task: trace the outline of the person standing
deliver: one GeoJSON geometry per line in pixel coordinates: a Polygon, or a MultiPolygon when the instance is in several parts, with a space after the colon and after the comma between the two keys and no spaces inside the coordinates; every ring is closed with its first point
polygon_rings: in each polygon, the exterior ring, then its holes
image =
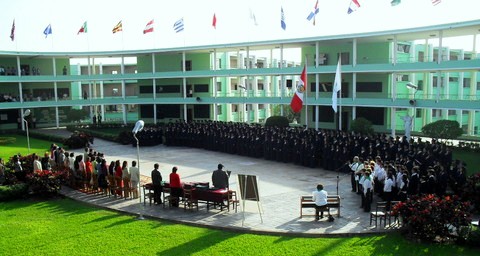
{"type": "Polygon", "coordinates": [[[38,171],[42,171],[43,167],[42,169],[42,165],[40,161],[39,162],[39,158],[38,155],[35,155],[34,158],[33,166],[33,170],[34,172],[38,171]]]}
{"type": "Polygon", "coordinates": [[[140,177],[139,168],[137,167],[137,163],[136,161],[132,161],[132,165],[129,169],[130,175],[131,188],[132,187],[133,198],[138,198],[138,187],[140,179],[140,177]]]}
{"type": "MultiPolygon", "coordinates": [[[[315,201],[315,220],[317,220],[317,221],[321,218],[323,218],[323,213],[326,209],[329,212],[327,198],[328,198],[328,193],[324,190],[324,186],[322,184],[318,184],[317,186],[317,190],[312,192],[312,199],[314,203],[315,201]],[[319,217],[319,215],[321,211],[321,215],[319,217]]],[[[330,213],[329,213],[329,217],[330,217],[330,213]]]]}
{"type": "Polygon", "coordinates": [[[220,189],[224,189],[229,188],[229,177],[228,175],[223,169],[224,166],[220,163],[217,167],[218,169],[212,172],[212,181],[213,187],[220,189]]]}
{"type": "Polygon", "coordinates": [[[169,184],[171,192],[171,204],[174,208],[179,206],[179,199],[182,193],[182,188],[179,175],[177,172],[178,168],[176,167],[177,166],[173,167],[169,177],[170,182],[169,184]]]}
{"type": "Polygon", "coordinates": [[[349,166],[351,171],[351,180],[352,192],[358,192],[358,188],[359,176],[360,172],[364,167],[364,165],[359,161],[359,157],[357,156],[356,155],[353,159],[353,164],[352,162],[349,166]]]}
{"type": "Polygon", "coordinates": [[[162,186],[161,181],[162,183],[162,178],[161,174],[158,169],[159,167],[158,163],[155,163],[154,166],[154,170],[152,170],[151,175],[154,191],[154,203],[158,204],[162,204],[161,198],[162,186]]]}

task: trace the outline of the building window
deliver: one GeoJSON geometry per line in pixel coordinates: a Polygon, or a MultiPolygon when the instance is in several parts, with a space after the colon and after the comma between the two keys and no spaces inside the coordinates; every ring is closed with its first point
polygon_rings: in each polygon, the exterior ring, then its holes
{"type": "Polygon", "coordinates": [[[457,77],[451,77],[450,75],[449,80],[449,82],[458,82],[459,80],[459,78],[457,77]]]}
{"type": "Polygon", "coordinates": [[[440,109],[432,109],[432,117],[436,117],[438,118],[442,116],[442,110],[440,109]]]}
{"type": "Polygon", "coordinates": [[[465,88],[469,88],[469,86],[470,88],[471,78],[464,78],[463,81],[463,87],[465,88]]]}
{"type": "MultiPolygon", "coordinates": [[[[328,61],[328,54],[324,53],[320,53],[318,59],[318,65],[327,65],[328,61]]],[[[316,54],[314,54],[314,65],[316,65],[316,54]]]]}
{"type": "Polygon", "coordinates": [[[264,83],[258,83],[258,90],[264,90],[264,83]]]}
{"type": "Polygon", "coordinates": [[[468,115],[469,113],[469,111],[467,110],[462,110],[462,115],[468,115]]]}
{"type": "Polygon", "coordinates": [[[112,74],[117,74],[119,73],[115,70],[112,70],[112,74]]]}
{"type": "Polygon", "coordinates": [[[397,51],[400,52],[405,53],[409,53],[410,51],[410,45],[404,44],[397,44],[397,51]]]}
{"type": "Polygon", "coordinates": [[[219,103],[216,107],[217,109],[217,115],[222,115],[222,107],[219,103]]]}
{"type": "Polygon", "coordinates": [[[448,110],[448,114],[449,116],[454,115],[456,115],[456,110],[448,110]]]}
{"type": "Polygon", "coordinates": [[[449,59],[452,60],[458,60],[458,55],[456,54],[450,54],[450,55],[449,59]]]}
{"type": "Polygon", "coordinates": [[[344,65],[349,65],[350,63],[350,59],[349,54],[351,53],[347,52],[343,52],[339,53],[339,55],[341,59],[341,64],[344,65]]]}
{"type": "Polygon", "coordinates": [[[421,118],[422,116],[422,109],[416,109],[416,114],[415,114],[417,118],[421,118]]]}
{"type": "Polygon", "coordinates": [[[423,51],[419,51],[418,54],[418,62],[424,62],[425,61],[424,56],[424,52],[423,51]]]}
{"type": "Polygon", "coordinates": [[[265,104],[258,104],[258,109],[265,109],[265,104]]]}
{"type": "Polygon", "coordinates": [[[417,90],[423,90],[423,80],[418,80],[417,83],[417,90]]]}
{"type": "Polygon", "coordinates": [[[217,69],[222,69],[222,59],[220,58],[218,59],[217,60],[217,69]]]}
{"type": "Polygon", "coordinates": [[[220,85],[222,85],[221,82],[217,81],[216,84],[216,91],[221,91],[222,86],[220,85]]]}
{"type": "MultiPolygon", "coordinates": [[[[185,71],[191,71],[192,69],[192,61],[190,60],[186,60],[185,63],[185,71]]],[[[183,70],[183,66],[181,66],[181,70],[183,70]]]]}
{"type": "Polygon", "coordinates": [[[238,105],[234,104],[232,104],[231,107],[232,112],[238,112],[238,105]]]}

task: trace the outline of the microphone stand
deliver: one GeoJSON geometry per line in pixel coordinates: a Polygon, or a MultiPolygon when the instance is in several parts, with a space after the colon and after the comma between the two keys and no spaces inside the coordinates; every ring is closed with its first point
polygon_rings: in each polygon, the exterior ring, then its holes
{"type": "Polygon", "coordinates": [[[350,163],[347,162],[345,163],[340,167],[335,170],[337,173],[336,179],[337,177],[336,186],[336,194],[339,195],[339,173],[340,169],[344,168],[344,167],[350,163]]]}

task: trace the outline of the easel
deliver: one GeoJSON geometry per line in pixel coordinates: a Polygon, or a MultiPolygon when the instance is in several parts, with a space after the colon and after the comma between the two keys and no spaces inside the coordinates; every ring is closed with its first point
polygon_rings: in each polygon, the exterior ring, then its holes
{"type": "Polygon", "coordinates": [[[238,174],[238,178],[240,191],[240,197],[242,200],[242,212],[243,216],[242,221],[242,226],[244,225],[245,217],[245,204],[246,200],[256,201],[261,221],[261,223],[263,223],[262,212],[259,197],[257,181],[258,183],[257,176],[251,175],[238,174]]]}

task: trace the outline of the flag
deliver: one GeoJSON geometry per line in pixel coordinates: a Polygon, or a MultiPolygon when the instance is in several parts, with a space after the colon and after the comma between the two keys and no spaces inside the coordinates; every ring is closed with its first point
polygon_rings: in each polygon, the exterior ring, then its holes
{"type": "Polygon", "coordinates": [[[340,54],[339,58],[336,71],[334,83],[332,91],[332,107],[336,114],[337,110],[337,95],[340,90],[341,92],[341,80],[342,82],[341,73],[341,56],[340,54]]]}
{"type": "Polygon", "coordinates": [[[184,22],[182,17],[181,19],[175,22],[173,27],[176,33],[178,33],[184,30],[184,22]]]}
{"type": "Polygon", "coordinates": [[[150,32],[154,32],[154,21],[153,19],[149,21],[146,25],[145,29],[143,30],[143,34],[150,33],[150,32]]]}
{"type": "Polygon", "coordinates": [[[347,13],[350,14],[355,11],[360,7],[360,5],[358,1],[359,0],[351,0],[350,5],[348,9],[347,13]]]}
{"type": "Polygon", "coordinates": [[[118,32],[123,31],[123,28],[122,21],[119,21],[117,24],[117,26],[116,24],[112,30],[113,35],[114,34],[118,32]]]}
{"type": "Polygon", "coordinates": [[[300,77],[300,81],[298,82],[296,90],[294,95],[291,101],[290,105],[293,111],[293,112],[297,113],[300,112],[303,106],[303,93],[306,89],[307,81],[307,77],[306,64],[305,64],[302,72],[300,77]]]}
{"type": "Polygon", "coordinates": [[[285,16],[284,14],[283,7],[281,7],[281,28],[284,30],[286,30],[285,16]]]}
{"type": "Polygon", "coordinates": [[[255,14],[252,9],[248,10],[250,11],[250,18],[253,22],[256,27],[258,24],[258,22],[257,22],[255,14]]]}
{"type": "Polygon", "coordinates": [[[391,6],[395,6],[401,3],[401,0],[392,0],[391,2],[391,6]]]}
{"type": "Polygon", "coordinates": [[[52,32],[51,24],[49,24],[45,29],[43,33],[45,36],[46,39],[48,35],[53,33],[52,32]]]}
{"type": "Polygon", "coordinates": [[[216,29],[216,25],[217,21],[216,15],[214,12],[212,23],[212,27],[213,25],[214,29],[216,29]]]}
{"type": "Polygon", "coordinates": [[[313,25],[315,25],[315,17],[318,13],[319,11],[318,4],[318,0],[317,0],[313,11],[308,15],[307,20],[309,21],[313,19],[313,25]]]}
{"type": "Polygon", "coordinates": [[[431,0],[433,5],[435,5],[433,6],[437,5],[441,3],[441,0],[431,0]]]}
{"type": "Polygon", "coordinates": [[[14,18],[12,26],[11,31],[10,37],[12,41],[14,41],[15,35],[15,20],[14,18]]]}
{"type": "Polygon", "coordinates": [[[87,21],[85,21],[82,26],[77,33],[77,35],[81,33],[87,33],[87,21]]]}

